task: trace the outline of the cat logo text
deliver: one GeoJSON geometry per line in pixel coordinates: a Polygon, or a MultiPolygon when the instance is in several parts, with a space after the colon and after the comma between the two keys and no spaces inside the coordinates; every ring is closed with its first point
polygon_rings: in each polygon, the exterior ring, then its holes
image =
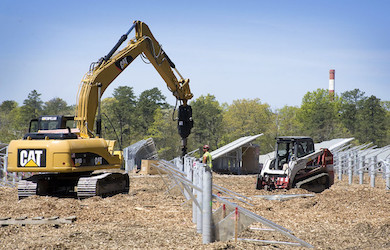
{"type": "Polygon", "coordinates": [[[18,152],[18,167],[46,167],[46,149],[19,149],[18,152]]]}

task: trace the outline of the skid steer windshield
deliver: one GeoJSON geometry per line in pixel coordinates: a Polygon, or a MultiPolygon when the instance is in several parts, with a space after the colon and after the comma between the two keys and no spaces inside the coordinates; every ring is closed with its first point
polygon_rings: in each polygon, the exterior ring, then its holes
{"type": "Polygon", "coordinates": [[[290,160],[294,152],[293,151],[293,144],[292,142],[284,141],[280,141],[282,142],[278,142],[277,149],[277,164],[276,166],[278,170],[283,169],[283,165],[288,163],[290,160]]]}
{"type": "Polygon", "coordinates": [[[314,147],[313,142],[308,140],[303,140],[305,141],[299,141],[297,144],[297,158],[302,158],[302,157],[312,153],[314,152],[314,147]]]}

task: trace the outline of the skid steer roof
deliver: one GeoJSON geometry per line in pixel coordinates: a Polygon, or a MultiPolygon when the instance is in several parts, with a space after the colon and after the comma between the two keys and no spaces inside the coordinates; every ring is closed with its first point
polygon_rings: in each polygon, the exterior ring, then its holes
{"type": "Polygon", "coordinates": [[[312,140],[312,138],[307,136],[282,136],[275,138],[279,141],[280,140],[292,141],[297,140],[305,140],[309,139],[312,140]]]}

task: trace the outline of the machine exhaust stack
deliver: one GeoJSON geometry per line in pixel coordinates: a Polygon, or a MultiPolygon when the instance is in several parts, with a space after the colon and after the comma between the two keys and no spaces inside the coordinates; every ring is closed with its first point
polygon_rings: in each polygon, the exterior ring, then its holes
{"type": "Polygon", "coordinates": [[[332,68],[329,72],[329,95],[332,101],[334,100],[335,82],[335,70],[333,69],[332,68]]]}

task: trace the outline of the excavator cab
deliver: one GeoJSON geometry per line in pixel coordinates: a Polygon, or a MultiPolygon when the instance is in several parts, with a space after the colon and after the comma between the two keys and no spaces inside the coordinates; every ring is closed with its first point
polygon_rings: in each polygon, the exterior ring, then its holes
{"type": "Polygon", "coordinates": [[[32,133],[37,132],[40,130],[47,130],[62,129],[71,128],[76,128],[76,123],[74,120],[74,116],[41,116],[37,119],[32,119],[30,122],[29,129],[29,133],[32,133]]]}
{"type": "Polygon", "coordinates": [[[25,141],[27,139],[77,139],[78,135],[77,134],[78,130],[76,127],[76,122],[73,116],[41,116],[36,119],[31,119],[29,127],[29,131],[24,137],[25,141]]]}

